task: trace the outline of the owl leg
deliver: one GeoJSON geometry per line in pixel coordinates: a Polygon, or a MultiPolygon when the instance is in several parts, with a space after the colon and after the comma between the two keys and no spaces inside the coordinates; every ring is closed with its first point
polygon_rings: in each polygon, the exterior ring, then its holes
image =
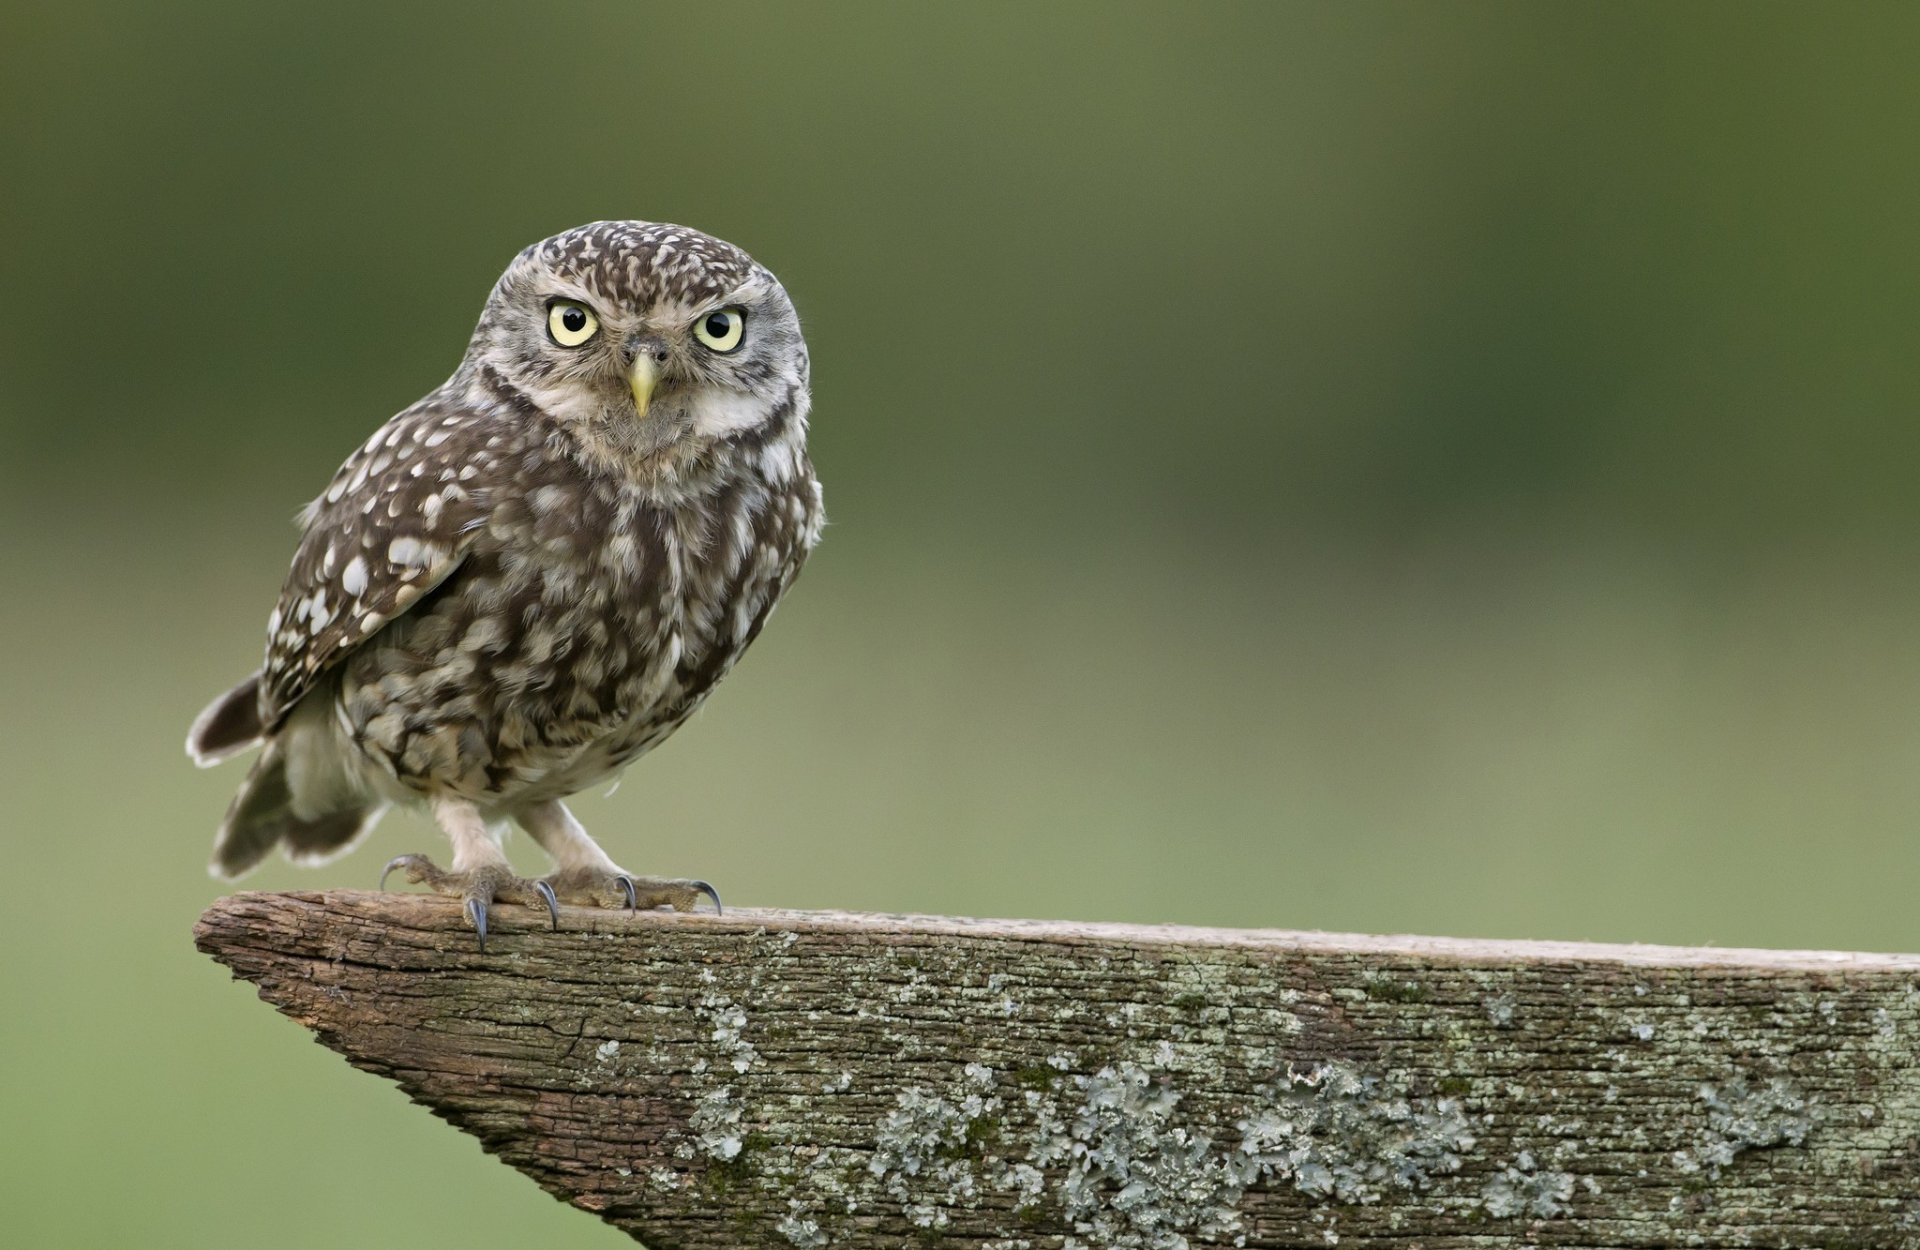
{"type": "Polygon", "coordinates": [[[409,883],[424,884],[437,893],[462,897],[467,916],[476,931],[481,951],[485,950],[489,907],[497,901],[531,906],[545,904],[555,929],[558,925],[557,900],[548,882],[518,878],[497,842],[492,838],[476,805],[464,800],[443,797],[434,799],[431,805],[434,818],[453,844],[453,867],[444,871],[423,855],[403,855],[389,862],[381,877],[382,889],[388,874],[400,868],[409,883]]]}
{"type": "Polygon", "coordinates": [[[702,895],[711,899],[717,913],[722,907],[716,890],[705,881],[636,877],[619,868],[593,840],[562,801],[554,800],[532,806],[517,813],[515,819],[554,861],[555,871],[543,880],[562,901],[602,907],[652,908],[664,905],[679,911],[693,911],[702,895]]]}

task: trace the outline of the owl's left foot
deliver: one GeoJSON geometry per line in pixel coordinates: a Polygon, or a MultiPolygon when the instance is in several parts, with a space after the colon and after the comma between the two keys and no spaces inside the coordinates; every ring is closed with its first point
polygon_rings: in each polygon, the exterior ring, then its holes
{"type": "Polygon", "coordinates": [[[574,868],[557,871],[540,882],[563,902],[607,908],[648,909],[664,906],[683,912],[695,911],[701,897],[711,899],[716,915],[723,911],[719,895],[712,885],[700,880],[636,877],[625,873],[591,868],[574,868]]]}
{"type": "Polygon", "coordinates": [[[387,877],[396,870],[402,870],[407,881],[414,884],[425,884],[436,893],[462,898],[464,910],[477,935],[481,953],[485,950],[490,905],[496,901],[532,906],[544,904],[549,913],[553,929],[558,930],[558,906],[553,888],[545,880],[529,880],[515,876],[505,864],[486,864],[469,871],[442,870],[424,855],[410,854],[396,857],[387,864],[381,875],[380,888],[384,889],[387,877]]]}

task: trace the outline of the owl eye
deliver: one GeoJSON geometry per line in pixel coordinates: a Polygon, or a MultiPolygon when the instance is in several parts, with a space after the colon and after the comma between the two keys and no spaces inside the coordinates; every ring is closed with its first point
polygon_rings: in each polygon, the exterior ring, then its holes
{"type": "Polygon", "coordinates": [[[694,333],[701,343],[717,353],[731,352],[740,345],[743,336],[745,320],[745,310],[738,308],[727,308],[710,313],[694,325],[694,333]]]}
{"type": "Polygon", "coordinates": [[[599,321],[593,312],[583,304],[565,300],[554,302],[549,309],[548,326],[549,334],[558,345],[570,348],[581,346],[593,337],[599,329],[599,321]]]}

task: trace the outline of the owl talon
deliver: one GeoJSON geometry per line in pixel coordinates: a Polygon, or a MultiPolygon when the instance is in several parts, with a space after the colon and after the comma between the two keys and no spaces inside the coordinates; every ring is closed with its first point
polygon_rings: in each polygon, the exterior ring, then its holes
{"type": "Polygon", "coordinates": [[[713,886],[703,880],[694,880],[688,883],[695,889],[705,893],[713,902],[716,915],[724,915],[724,911],[719,894],[713,886]]]}
{"type": "Polygon", "coordinates": [[[486,948],[486,943],[488,912],[488,901],[479,895],[469,895],[465,901],[464,909],[477,935],[479,951],[484,955],[486,948]]]}
{"type": "Polygon", "coordinates": [[[417,884],[426,878],[427,874],[426,870],[433,869],[433,865],[425,857],[413,854],[406,854],[394,858],[386,864],[380,876],[378,889],[385,891],[387,878],[394,870],[404,868],[406,871],[406,879],[411,883],[417,884]]]}
{"type": "Polygon", "coordinates": [[[623,873],[617,875],[616,880],[624,892],[627,912],[632,913],[637,910],[637,891],[633,878],[623,873]]]}
{"type": "Polygon", "coordinates": [[[546,904],[550,914],[552,931],[558,931],[558,902],[552,887],[544,880],[535,880],[532,884],[535,891],[540,894],[546,904]]]}

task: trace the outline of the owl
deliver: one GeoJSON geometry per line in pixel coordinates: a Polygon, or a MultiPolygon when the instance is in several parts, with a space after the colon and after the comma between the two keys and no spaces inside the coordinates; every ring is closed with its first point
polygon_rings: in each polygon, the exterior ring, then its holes
{"type": "Polygon", "coordinates": [[[201,767],[261,747],[218,831],[210,870],[226,879],[248,872],[278,845],[297,864],[319,864],[351,850],[394,802],[425,806],[452,845],[448,868],[420,854],[394,858],[385,871],[461,900],[483,951],[493,903],[544,906],[557,928],[559,903],[686,909],[718,893],[703,881],[638,877],[617,866],[568,810],[566,797],[618,772],[684,724],[756,637],[821,535],[823,498],[807,452],[809,359],[794,306],[776,277],[735,246],[687,227],[623,220],[579,226],[522,250],[493,287],[461,364],[446,383],[375,430],[300,515],[301,538],[268,625],[263,667],[203,710],[189,731],[188,754],[201,767]],[[516,876],[501,848],[508,822],[522,827],[552,860],[553,872],[537,881],[516,876]]]}

